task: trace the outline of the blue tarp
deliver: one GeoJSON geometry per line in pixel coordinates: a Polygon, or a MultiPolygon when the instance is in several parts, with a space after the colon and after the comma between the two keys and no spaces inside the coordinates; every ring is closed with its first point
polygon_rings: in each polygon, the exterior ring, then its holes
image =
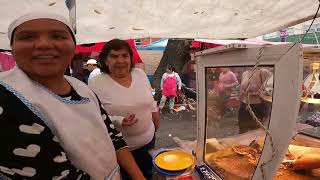
{"type": "Polygon", "coordinates": [[[137,50],[155,50],[164,51],[167,45],[168,41],[168,39],[161,39],[159,40],[154,42],[149,44],[149,45],[141,47],[136,47],[137,50]]]}

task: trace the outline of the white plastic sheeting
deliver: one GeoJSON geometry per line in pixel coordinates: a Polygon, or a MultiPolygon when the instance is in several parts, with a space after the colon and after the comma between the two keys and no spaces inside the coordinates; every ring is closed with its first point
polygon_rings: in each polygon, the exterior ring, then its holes
{"type": "MultiPolygon", "coordinates": [[[[76,0],[77,10],[77,40],[79,44],[105,41],[115,38],[122,38],[126,39],[131,38],[152,37],[175,38],[199,38],[222,39],[245,38],[254,37],[300,23],[313,18],[317,8],[318,0],[76,0]]],[[[59,13],[67,17],[69,16],[68,10],[65,4],[65,0],[0,0],[0,10],[1,14],[0,29],[0,48],[4,49],[9,48],[6,31],[9,23],[15,18],[25,13],[35,11],[47,11],[59,13]]]]}

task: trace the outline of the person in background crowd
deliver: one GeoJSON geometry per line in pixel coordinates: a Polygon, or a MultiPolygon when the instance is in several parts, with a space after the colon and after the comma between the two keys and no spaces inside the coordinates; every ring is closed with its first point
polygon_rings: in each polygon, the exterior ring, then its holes
{"type": "Polygon", "coordinates": [[[71,76],[72,76],[71,71],[71,70],[70,66],[67,66],[66,71],[65,69],[64,75],[71,76]]]}
{"type": "MultiPolygon", "coordinates": [[[[158,112],[156,103],[153,98],[150,84],[146,74],[140,68],[134,68],[133,57],[133,53],[128,43],[125,41],[117,39],[113,39],[104,46],[99,56],[102,74],[89,80],[89,86],[97,95],[101,99],[103,107],[107,110],[116,127],[122,134],[129,147],[134,158],[144,175],[148,180],[152,179],[152,158],[148,152],[151,149],[155,147],[155,132],[159,127],[160,116],[158,112]]],[[[122,179],[131,179],[126,172],[122,171],[122,179]]]]}
{"type": "Polygon", "coordinates": [[[169,107],[170,113],[173,113],[174,104],[175,102],[175,98],[177,95],[177,87],[178,85],[178,90],[181,91],[182,82],[178,73],[174,72],[172,66],[168,66],[165,73],[163,75],[161,79],[160,87],[162,92],[162,96],[160,102],[159,109],[160,107],[160,112],[162,112],[162,110],[167,100],[168,98],[169,100],[169,107]]]}
{"type": "Polygon", "coordinates": [[[225,113],[227,109],[228,111],[227,104],[229,99],[232,93],[238,85],[239,84],[235,74],[228,68],[221,68],[220,71],[218,85],[217,87],[221,105],[223,108],[222,107],[223,116],[225,113]]]}
{"type": "Polygon", "coordinates": [[[88,78],[88,81],[94,77],[101,74],[101,71],[96,60],[94,59],[89,59],[86,64],[88,70],[91,72],[88,78]]]}
{"type": "Polygon", "coordinates": [[[105,179],[120,180],[119,165],[127,171],[133,179],[139,180],[144,178],[127,147],[121,135],[113,126],[107,114],[102,108],[95,94],[82,82],[72,77],[64,76],[64,72],[74,56],[76,42],[74,34],[70,24],[64,17],[54,14],[34,12],[20,17],[11,23],[8,29],[8,33],[13,55],[16,61],[17,65],[14,69],[0,74],[0,140],[1,144],[0,153],[0,179],[39,179],[43,180],[52,179],[61,179],[100,180],[105,179]]]}
{"type": "Polygon", "coordinates": [[[87,84],[88,84],[88,80],[91,72],[87,69],[85,67],[82,71],[82,79],[81,80],[87,84]]]}
{"type": "Polygon", "coordinates": [[[228,68],[221,68],[221,73],[220,71],[218,86],[218,90],[221,96],[222,96],[226,99],[228,98],[234,89],[239,83],[237,79],[235,74],[228,68]]]}
{"type": "Polygon", "coordinates": [[[239,132],[244,133],[250,130],[253,130],[258,128],[259,127],[255,120],[254,120],[252,116],[247,109],[248,100],[246,96],[247,96],[247,87],[248,89],[250,103],[250,105],[252,109],[255,114],[261,121],[262,123],[263,118],[267,117],[270,112],[267,112],[271,109],[267,108],[267,103],[260,97],[261,93],[260,92],[266,80],[271,77],[272,73],[266,69],[265,68],[261,68],[253,73],[252,71],[245,71],[242,75],[241,83],[240,88],[240,100],[241,102],[238,117],[239,132]]]}

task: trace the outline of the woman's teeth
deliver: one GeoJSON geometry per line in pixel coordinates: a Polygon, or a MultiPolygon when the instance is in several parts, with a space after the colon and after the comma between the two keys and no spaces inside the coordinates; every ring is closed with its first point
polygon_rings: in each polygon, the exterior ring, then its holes
{"type": "Polygon", "coordinates": [[[54,56],[38,56],[35,58],[40,59],[51,59],[56,57],[54,56]]]}

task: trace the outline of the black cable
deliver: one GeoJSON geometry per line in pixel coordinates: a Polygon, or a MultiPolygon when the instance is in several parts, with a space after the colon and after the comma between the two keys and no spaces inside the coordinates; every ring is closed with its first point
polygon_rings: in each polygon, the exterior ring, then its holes
{"type": "Polygon", "coordinates": [[[281,57],[280,59],[290,51],[297,43],[301,43],[304,39],[308,32],[311,28],[318,14],[320,7],[320,0],[319,1],[319,2],[317,10],[311,23],[308,29],[304,35],[303,35],[302,39],[298,42],[296,42],[289,48],[288,49],[281,57]]]}
{"type": "Polygon", "coordinates": [[[302,38],[299,42],[300,44],[302,42],[311,28],[316,18],[320,8],[320,0],[319,0],[319,4],[315,15],[308,29],[302,38]]]}

